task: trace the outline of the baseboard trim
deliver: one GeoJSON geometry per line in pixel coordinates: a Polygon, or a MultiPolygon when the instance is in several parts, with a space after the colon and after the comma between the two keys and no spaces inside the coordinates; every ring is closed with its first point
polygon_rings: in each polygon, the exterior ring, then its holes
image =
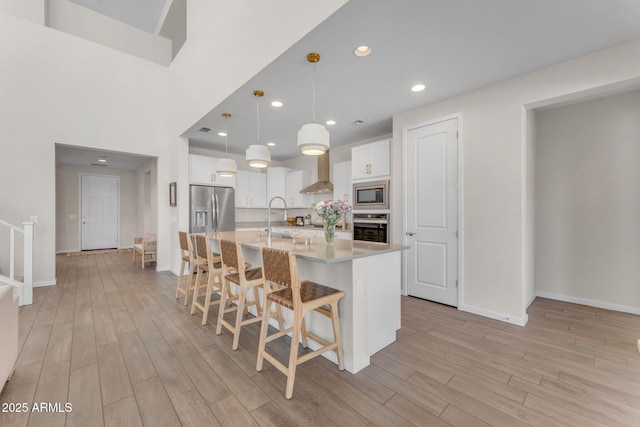
{"type": "Polygon", "coordinates": [[[81,251],[78,249],[70,249],[72,250],[67,250],[57,251],[56,254],[63,254],[79,252],[81,251]]]}
{"type": "Polygon", "coordinates": [[[535,294],[534,292],[527,302],[526,308],[528,308],[535,300],[537,296],[536,292],[535,294]]]}
{"type": "Polygon", "coordinates": [[[504,314],[482,309],[475,307],[464,305],[459,305],[458,308],[461,311],[467,312],[496,320],[500,320],[501,321],[519,326],[525,326],[528,321],[528,314],[522,317],[518,317],[510,316],[504,314]]]}
{"type": "Polygon", "coordinates": [[[640,315],[640,308],[621,305],[599,301],[563,295],[544,292],[537,292],[536,296],[566,302],[589,306],[621,312],[640,315]]]}
{"type": "Polygon", "coordinates": [[[33,285],[34,289],[36,287],[38,287],[55,286],[57,283],[57,279],[52,279],[54,280],[49,280],[34,282],[33,285]]]}
{"type": "Polygon", "coordinates": [[[167,266],[163,266],[165,267],[156,267],[156,271],[159,272],[171,271],[169,267],[167,266]]]}

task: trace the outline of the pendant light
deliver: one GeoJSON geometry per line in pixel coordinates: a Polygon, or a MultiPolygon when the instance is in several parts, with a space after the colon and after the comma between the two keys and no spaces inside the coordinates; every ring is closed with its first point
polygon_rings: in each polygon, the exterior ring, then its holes
{"type": "MultiPolygon", "coordinates": [[[[222,177],[232,177],[236,175],[237,171],[237,167],[236,163],[233,159],[229,158],[223,158],[218,160],[216,165],[217,169],[217,174],[222,177]]],[[[228,142],[227,121],[232,115],[228,113],[223,113],[222,116],[225,120],[225,126],[224,130],[225,136],[225,152],[228,156],[228,142]]]]}
{"type": "MultiPolygon", "coordinates": [[[[315,122],[315,83],[312,78],[312,117],[313,123],[303,125],[298,132],[298,141],[297,145],[301,150],[303,154],[310,155],[320,155],[330,148],[329,133],[324,126],[315,122]]],[[[315,65],[320,59],[320,55],[317,53],[309,53],[307,56],[307,61],[314,64],[314,75],[315,73],[315,65]]]]}
{"type": "Polygon", "coordinates": [[[258,135],[257,144],[249,146],[246,151],[246,160],[250,166],[258,168],[264,168],[270,165],[271,159],[271,154],[267,146],[260,144],[260,125],[259,100],[265,93],[261,90],[254,90],[254,96],[256,97],[257,113],[258,135]]]}

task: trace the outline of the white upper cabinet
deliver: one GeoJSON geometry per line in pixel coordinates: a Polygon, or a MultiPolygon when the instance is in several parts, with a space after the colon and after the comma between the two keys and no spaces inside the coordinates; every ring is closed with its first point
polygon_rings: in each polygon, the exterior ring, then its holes
{"type": "Polygon", "coordinates": [[[190,157],[190,183],[193,184],[210,185],[228,187],[235,187],[235,177],[220,177],[217,173],[217,164],[218,158],[191,154],[190,157]]]}
{"type": "Polygon", "coordinates": [[[295,207],[300,208],[310,208],[311,199],[309,194],[300,194],[300,191],[311,184],[310,179],[311,175],[309,171],[301,170],[295,170],[297,171],[288,172],[286,176],[285,190],[287,207],[291,208],[295,207]]]}
{"type": "MultiPolygon", "coordinates": [[[[278,196],[284,199],[286,198],[286,174],[292,170],[284,167],[267,167],[267,198],[266,203],[267,205],[272,198],[278,196]]],[[[273,202],[272,208],[284,208],[284,204],[280,199],[273,202]]]]}
{"type": "Polygon", "coordinates": [[[352,166],[352,162],[341,162],[333,165],[333,176],[332,181],[334,185],[333,199],[340,199],[346,202],[347,204],[352,205],[352,179],[351,181],[352,166]]]}
{"type": "Polygon", "coordinates": [[[352,148],[352,180],[363,180],[382,177],[390,175],[390,160],[389,155],[390,139],[380,141],[361,145],[352,148]]]}
{"type": "Polygon", "coordinates": [[[267,205],[267,175],[263,173],[246,171],[238,171],[236,177],[235,206],[239,208],[265,208],[267,205]]]}

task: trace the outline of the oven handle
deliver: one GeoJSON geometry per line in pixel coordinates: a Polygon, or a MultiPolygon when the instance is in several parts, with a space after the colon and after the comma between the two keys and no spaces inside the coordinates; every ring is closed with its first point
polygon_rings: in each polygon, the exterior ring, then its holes
{"type": "Polygon", "coordinates": [[[386,228],[387,224],[385,221],[384,223],[378,222],[374,222],[364,223],[354,222],[353,225],[354,228],[370,228],[381,229],[386,228]]]}

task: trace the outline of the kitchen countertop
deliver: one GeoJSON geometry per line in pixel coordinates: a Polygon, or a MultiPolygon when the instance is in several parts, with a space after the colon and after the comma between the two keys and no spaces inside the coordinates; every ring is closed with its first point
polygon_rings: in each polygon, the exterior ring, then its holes
{"type": "MultiPolygon", "coordinates": [[[[348,240],[336,238],[332,245],[327,245],[322,237],[312,238],[309,245],[304,245],[304,239],[293,240],[273,237],[271,247],[282,250],[291,251],[299,258],[321,263],[330,264],[350,261],[355,259],[373,256],[391,252],[401,251],[409,248],[409,246],[403,245],[348,240]]],[[[254,231],[228,231],[208,234],[212,238],[224,239],[238,242],[245,246],[258,249],[267,245],[267,236],[260,236],[254,231]]]]}
{"type": "MultiPolygon", "coordinates": [[[[318,224],[314,223],[309,226],[291,226],[285,221],[272,221],[272,227],[286,227],[294,229],[304,229],[308,228],[315,229],[323,229],[322,224],[318,224]]],[[[261,221],[257,222],[236,222],[236,229],[256,228],[262,227],[266,228],[266,221],[261,221]]],[[[352,232],[352,224],[348,222],[344,228],[339,225],[336,226],[336,231],[341,231],[352,232]]]]}

